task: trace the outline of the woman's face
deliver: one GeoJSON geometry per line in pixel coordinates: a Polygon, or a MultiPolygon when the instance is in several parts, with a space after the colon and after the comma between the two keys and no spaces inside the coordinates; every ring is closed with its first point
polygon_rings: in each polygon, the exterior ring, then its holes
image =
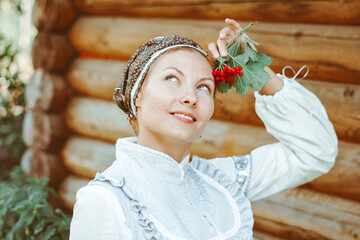
{"type": "Polygon", "coordinates": [[[200,53],[195,50],[180,48],[173,51],[167,52],[156,60],[151,67],[136,100],[137,112],[139,138],[145,135],[147,139],[154,138],[188,143],[200,137],[207,123],[210,119],[214,111],[214,96],[215,86],[212,74],[212,69],[207,59],[200,53]]]}

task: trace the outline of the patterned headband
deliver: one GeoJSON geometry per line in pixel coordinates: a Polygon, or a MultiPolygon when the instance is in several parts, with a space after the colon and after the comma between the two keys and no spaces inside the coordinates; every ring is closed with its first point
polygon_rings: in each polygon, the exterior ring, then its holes
{"type": "Polygon", "coordinates": [[[139,90],[153,62],[165,52],[171,49],[179,47],[187,47],[195,49],[207,57],[208,57],[207,53],[195,42],[193,40],[175,35],[170,35],[172,36],[160,37],[152,39],[139,47],[133,56],[129,60],[119,84],[115,89],[115,92],[113,96],[114,100],[121,109],[131,118],[136,116],[136,111],[135,100],[139,90]]]}

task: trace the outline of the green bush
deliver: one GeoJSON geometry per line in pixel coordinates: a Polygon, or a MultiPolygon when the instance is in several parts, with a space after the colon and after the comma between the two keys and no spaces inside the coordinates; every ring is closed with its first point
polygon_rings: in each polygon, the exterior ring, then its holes
{"type": "Polygon", "coordinates": [[[67,216],[59,209],[53,210],[49,205],[47,201],[49,194],[57,195],[53,190],[47,187],[47,179],[36,180],[36,179],[27,178],[20,167],[16,167],[1,179],[0,184],[0,239],[8,240],[17,239],[21,240],[28,239],[30,240],[35,239],[68,239],[70,222],[67,216]]]}
{"type": "Polygon", "coordinates": [[[13,48],[11,44],[7,44],[4,39],[0,36],[0,109],[0,148],[6,147],[8,155],[18,160],[24,151],[25,147],[22,137],[22,123],[24,115],[24,109],[25,105],[24,96],[24,89],[25,85],[19,77],[19,68],[15,61],[16,56],[18,52],[13,48]]]}

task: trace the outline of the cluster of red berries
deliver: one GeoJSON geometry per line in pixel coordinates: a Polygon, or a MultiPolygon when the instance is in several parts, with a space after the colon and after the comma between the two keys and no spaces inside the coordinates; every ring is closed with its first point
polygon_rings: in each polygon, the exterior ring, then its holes
{"type": "Polygon", "coordinates": [[[241,66],[233,68],[232,69],[225,65],[223,70],[216,70],[212,72],[213,75],[215,79],[216,84],[218,85],[221,83],[219,82],[225,81],[227,85],[228,84],[234,81],[234,77],[238,75],[240,77],[244,76],[243,75],[242,71],[241,73],[242,68],[241,66]]]}

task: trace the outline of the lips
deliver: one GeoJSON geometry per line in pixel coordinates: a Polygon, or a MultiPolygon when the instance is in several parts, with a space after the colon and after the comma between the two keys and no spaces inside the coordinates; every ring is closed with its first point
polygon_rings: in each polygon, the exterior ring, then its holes
{"type": "Polygon", "coordinates": [[[184,119],[186,119],[192,122],[196,122],[197,120],[195,116],[193,114],[181,111],[179,111],[175,112],[169,113],[175,116],[180,117],[184,119]]]}

